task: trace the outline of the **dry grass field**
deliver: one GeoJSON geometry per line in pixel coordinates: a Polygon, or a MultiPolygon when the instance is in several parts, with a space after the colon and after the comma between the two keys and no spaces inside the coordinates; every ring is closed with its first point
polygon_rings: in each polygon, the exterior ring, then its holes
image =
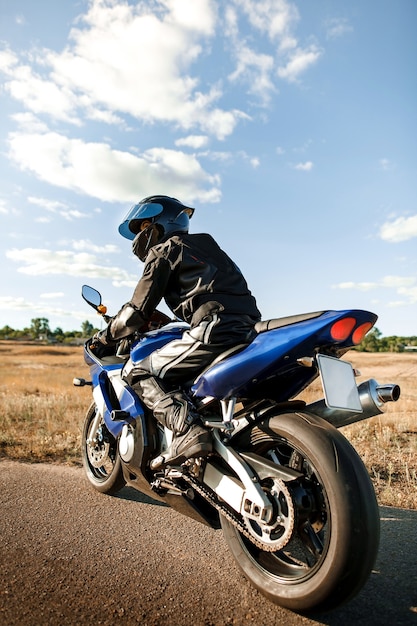
{"type": "Polygon", "coordinates": [[[57,347],[7,341],[0,341],[0,455],[27,461],[57,461],[75,463],[80,463],[80,444],[83,416],[91,400],[91,387],[77,388],[72,385],[72,380],[76,375],[88,377],[88,369],[83,360],[83,347],[57,347]]]}
{"type": "MultiPolygon", "coordinates": [[[[387,403],[383,414],[341,429],[360,455],[366,466],[373,482],[379,503],[383,505],[417,509],[417,353],[367,353],[350,351],[343,357],[362,373],[357,379],[358,383],[373,378],[379,383],[398,383],[402,389],[400,399],[395,403],[387,403]]],[[[305,401],[312,402],[322,397],[321,385],[317,380],[302,396],[305,401]]]]}
{"type": "MultiPolygon", "coordinates": [[[[91,387],[76,388],[71,384],[74,376],[88,377],[88,370],[83,361],[82,347],[56,347],[0,341],[0,456],[34,462],[47,461],[80,464],[81,431],[84,414],[91,400],[91,387]]],[[[362,353],[351,351],[344,357],[362,372],[358,381],[374,378],[381,383],[396,382],[402,387],[401,399],[396,403],[389,403],[385,414],[345,428],[343,432],[353,444],[364,461],[372,478],[380,504],[417,509],[417,353],[362,353]]],[[[320,383],[315,383],[304,395],[305,400],[312,401],[321,397],[320,383]]]]}

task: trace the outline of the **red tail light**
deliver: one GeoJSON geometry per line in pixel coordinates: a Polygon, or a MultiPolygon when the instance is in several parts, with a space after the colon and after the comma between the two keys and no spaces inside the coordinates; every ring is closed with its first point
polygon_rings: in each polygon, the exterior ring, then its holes
{"type": "Polygon", "coordinates": [[[352,340],[355,345],[356,345],[360,344],[369,330],[373,327],[373,323],[368,322],[360,325],[354,332],[352,336],[352,340]]]}
{"type": "Polygon", "coordinates": [[[356,324],[356,319],[352,317],[346,317],[334,323],[330,329],[330,333],[333,340],[338,341],[345,341],[349,337],[353,330],[356,324]]]}

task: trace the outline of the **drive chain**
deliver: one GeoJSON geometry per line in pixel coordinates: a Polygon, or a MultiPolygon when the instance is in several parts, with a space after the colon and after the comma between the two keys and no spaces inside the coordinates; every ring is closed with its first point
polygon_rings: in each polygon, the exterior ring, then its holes
{"type": "Polygon", "coordinates": [[[242,520],[233,513],[225,506],[219,503],[217,499],[213,496],[211,492],[207,489],[193,477],[189,474],[183,474],[182,478],[193,487],[192,488],[196,491],[218,511],[222,515],[237,528],[239,532],[253,544],[264,552],[275,552],[283,547],[278,547],[274,544],[268,544],[256,539],[247,529],[242,520]]]}

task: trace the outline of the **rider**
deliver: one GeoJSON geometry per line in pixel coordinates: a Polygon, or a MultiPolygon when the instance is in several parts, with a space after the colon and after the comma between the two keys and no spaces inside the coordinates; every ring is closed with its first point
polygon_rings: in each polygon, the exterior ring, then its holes
{"type": "Polygon", "coordinates": [[[255,336],[254,325],[260,318],[260,312],[243,276],[237,267],[209,234],[188,234],[189,220],[195,211],[172,197],[159,195],[145,198],[131,208],[118,230],[122,236],[133,241],[132,245],[133,253],[145,264],[143,272],[131,298],[112,319],[106,329],[98,333],[97,339],[104,345],[110,345],[144,326],[162,299],[176,316],[190,325],[190,329],[184,332],[181,339],[171,341],[134,366],[129,359],[125,367],[123,375],[158,421],[173,432],[171,446],[152,462],[153,469],[167,463],[180,463],[191,457],[208,455],[212,448],[211,435],[202,425],[189,400],[180,389],[181,384],[195,378],[222,352],[238,344],[249,343],[255,336]]]}

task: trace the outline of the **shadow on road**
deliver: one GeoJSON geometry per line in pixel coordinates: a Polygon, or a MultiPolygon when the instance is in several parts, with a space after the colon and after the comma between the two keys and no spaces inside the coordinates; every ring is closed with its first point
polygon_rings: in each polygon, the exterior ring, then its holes
{"type": "Polygon", "coordinates": [[[148,504],[158,506],[167,507],[167,504],[151,497],[130,487],[125,487],[117,493],[114,497],[125,500],[138,502],[144,504],[148,504]]]}

